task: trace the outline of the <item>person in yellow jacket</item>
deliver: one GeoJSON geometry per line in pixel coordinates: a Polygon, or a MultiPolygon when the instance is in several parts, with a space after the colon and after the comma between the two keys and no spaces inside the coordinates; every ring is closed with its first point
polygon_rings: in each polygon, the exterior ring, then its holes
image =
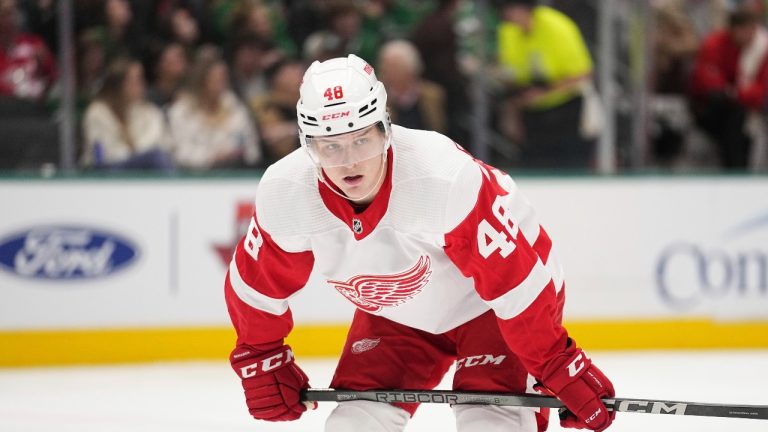
{"type": "Polygon", "coordinates": [[[591,168],[593,156],[593,145],[583,132],[583,114],[585,89],[592,85],[592,60],[578,27],[570,18],[555,9],[537,4],[535,0],[499,0],[497,6],[500,22],[497,28],[498,58],[505,90],[499,118],[499,125],[502,131],[521,146],[520,167],[525,168],[591,168]]]}

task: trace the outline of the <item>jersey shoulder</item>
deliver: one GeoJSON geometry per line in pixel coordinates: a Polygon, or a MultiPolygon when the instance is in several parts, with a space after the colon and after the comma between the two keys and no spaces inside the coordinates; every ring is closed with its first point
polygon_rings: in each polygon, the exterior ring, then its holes
{"type": "Polygon", "coordinates": [[[463,220],[475,205],[482,182],[482,173],[479,166],[473,158],[449,138],[436,132],[410,129],[394,126],[393,131],[395,154],[392,203],[391,212],[396,223],[405,231],[445,233],[451,230],[463,220]]]}
{"type": "Polygon", "coordinates": [[[325,208],[319,193],[314,165],[304,150],[299,148],[267,168],[259,183],[256,198],[256,210],[260,226],[268,232],[276,242],[288,250],[298,248],[289,245],[303,243],[310,235],[334,228],[337,224],[332,216],[325,208]]]}

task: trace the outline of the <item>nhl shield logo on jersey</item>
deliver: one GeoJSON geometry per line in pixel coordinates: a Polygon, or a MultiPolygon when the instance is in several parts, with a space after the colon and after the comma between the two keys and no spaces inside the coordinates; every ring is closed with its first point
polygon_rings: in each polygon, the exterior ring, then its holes
{"type": "Polygon", "coordinates": [[[427,284],[431,275],[431,262],[429,256],[421,256],[414,266],[403,272],[392,275],[362,275],[354,276],[346,281],[327,280],[333,287],[359,308],[367,312],[378,312],[384,307],[394,307],[404,303],[420,293],[427,284]]]}
{"type": "Polygon", "coordinates": [[[363,232],[363,228],[361,220],[357,219],[358,218],[353,218],[352,221],[352,226],[353,230],[356,234],[360,234],[363,232]]]}

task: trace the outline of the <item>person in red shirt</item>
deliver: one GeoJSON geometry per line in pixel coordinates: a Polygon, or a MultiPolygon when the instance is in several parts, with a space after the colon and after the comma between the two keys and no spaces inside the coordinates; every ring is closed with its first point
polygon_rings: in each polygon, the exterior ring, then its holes
{"type": "Polygon", "coordinates": [[[696,59],[691,80],[691,108],[697,124],[717,145],[722,166],[731,169],[747,168],[751,144],[751,139],[745,128],[748,115],[763,110],[768,89],[768,32],[760,24],[759,15],[750,9],[737,9],[729,14],[727,28],[713,32],[704,40],[696,59]]]}
{"type": "Polygon", "coordinates": [[[44,97],[54,81],[56,74],[55,61],[53,55],[40,37],[20,31],[20,18],[16,0],[0,0],[0,96],[39,101],[44,97]]]}

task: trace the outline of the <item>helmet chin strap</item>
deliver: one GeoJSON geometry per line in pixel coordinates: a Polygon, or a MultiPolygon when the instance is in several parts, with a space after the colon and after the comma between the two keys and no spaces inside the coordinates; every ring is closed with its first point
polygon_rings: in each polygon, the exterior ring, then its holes
{"type": "Polygon", "coordinates": [[[377,180],[369,191],[361,197],[357,198],[350,197],[337,191],[337,187],[333,183],[326,182],[325,177],[322,172],[322,168],[318,166],[317,173],[318,179],[326,185],[334,193],[340,197],[347,200],[356,201],[364,200],[374,193],[382,180],[385,174],[387,168],[386,166],[386,162],[387,149],[385,148],[381,155],[382,162],[380,165],[379,175],[377,180]]]}

